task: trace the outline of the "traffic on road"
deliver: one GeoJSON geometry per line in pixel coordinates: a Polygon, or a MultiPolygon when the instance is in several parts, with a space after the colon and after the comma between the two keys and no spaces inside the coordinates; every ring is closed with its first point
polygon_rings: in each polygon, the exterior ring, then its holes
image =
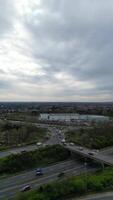
{"type": "MultiPolygon", "coordinates": [[[[62,178],[62,176],[58,176],[62,173],[66,176],[74,174],[78,174],[83,173],[83,172],[85,169],[85,167],[83,163],[77,160],[69,160],[67,161],[61,162],[54,165],[42,168],[35,169],[27,172],[22,173],[18,175],[7,178],[1,179],[0,182],[0,199],[2,200],[4,196],[4,198],[14,197],[18,192],[24,192],[31,189],[31,188],[34,189],[41,185],[57,179],[62,178]],[[38,175],[37,173],[38,171],[38,175]]],[[[88,166],[87,171],[92,171],[92,166],[88,166]]],[[[95,169],[95,168],[93,169],[94,171],[95,169]]]]}

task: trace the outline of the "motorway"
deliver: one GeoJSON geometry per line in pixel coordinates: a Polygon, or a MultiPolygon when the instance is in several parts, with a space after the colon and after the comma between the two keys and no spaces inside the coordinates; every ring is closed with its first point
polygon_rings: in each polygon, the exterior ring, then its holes
{"type": "Polygon", "coordinates": [[[100,198],[96,197],[98,198],[94,198],[92,199],[93,198],[89,199],[86,200],[113,200],[113,196],[109,197],[98,197],[100,198]]]}
{"type": "MultiPolygon", "coordinates": [[[[111,147],[97,153],[92,150],[88,149],[84,147],[83,150],[80,150],[80,146],[76,145],[72,146],[68,144],[64,147],[66,147],[73,152],[74,152],[85,157],[87,157],[97,161],[103,163],[113,166],[113,147],[111,147]],[[92,154],[92,155],[90,154],[91,152],[92,154]]],[[[53,127],[49,128],[49,129],[51,132],[51,137],[43,144],[46,145],[61,144],[62,139],[66,138],[64,136],[63,130],[62,132],[60,129],[53,127]]],[[[15,154],[19,153],[23,151],[30,151],[34,150],[38,148],[37,145],[30,145],[26,146],[17,148],[10,149],[5,151],[1,151],[0,154],[0,158],[7,156],[11,154],[15,154]]]]}
{"type": "MultiPolygon", "coordinates": [[[[106,163],[105,164],[113,166],[113,147],[109,148],[106,149],[97,153],[92,150],[88,149],[84,147],[83,150],[80,150],[80,146],[77,145],[71,146],[68,144],[67,143],[66,147],[73,152],[74,152],[85,157],[87,157],[102,163],[106,163]],[[92,154],[92,155],[90,154],[91,152],[92,154]]],[[[49,129],[51,132],[51,137],[43,144],[46,145],[61,144],[62,139],[66,138],[64,136],[64,132],[57,128],[53,127],[49,127],[49,129]]],[[[10,155],[10,154],[14,154],[19,153],[23,151],[29,151],[34,150],[38,148],[37,145],[30,145],[28,146],[17,148],[10,149],[5,151],[1,151],[0,154],[0,158],[10,155]]]]}
{"type": "Polygon", "coordinates": [[[84,197],[78,198],[73,198],[69,200],[113,200],[113,192],[105,192],[103,193],[99,193],[88,195],[84,197]]]}
{"type": "MultiPolygon", "coordinates": [[[[25,185],[30,184],[30,185],[33,189],[43,184],[45,184],[54,180],[60,179],[58,178],[58,174],[64,171],[65,175],[75,174],[79,174],[85,172],[86,169],[85,168],[84,164],[77,160],[70,160],[62,162],[61,162],[54,165],[43,168],[44,175],[41,177],[36,177],[35,173],[35,169],[18,175],[7,178],[1,179],[0,182],[0,199],[4,200],[2,199],[5,199],[3,198],[10,199],[16,195],[14,194],[20,193],[20,191],[25,185]]],[[[87,166],[87,171],[91,171],[96,169],[90,168],[92,167],[87,166]]]]}
{"type": "Polygon", "coordinates": [[[23,151],[31,151],[37,149],[37,146],[35,145],[28,145],[28,146],[13,148],[8,150],[2,151],[0,151],[0,158],[2,158],[8,156],[12,154],[15,154],[19,153],[23,151]]]}
{"type": "MultiPolygon", "coordinates": [[[[42,170],[44,170],[44,176],[40,177],[36,177],[35,174],[35,170],[32,170],[18,175],[3,179],[0,180],[0,199],[7,198],[5,199],[10,199],[15,196],[15,194],[19,192],[26,184],[29,184],[34,188],[54,180],[58,180],[58,174],[63,171],[64,172],[68,175],[69,174],[79,174],[83,172],[86,172],[85,169],[84,163],[80,163],[80,162],[76,160],[75,161],[69,160],[71,161],[66,161],[52,166],[46,167],[42,170]]],[[[111,165],[113,165],[113,158],[112,160],[113,154],[113,148],[108,148],[104,150],[97,153],[92,150],[86,148],[84,147],[81,151],[80,146],[76,145],[74,145],[66,144],[65,148],[66,147],[73,152],[82,156],[90,158],[97,161],[111,165]],[[88,154],[92,152],[94,154],[88,154]]],[[[43,144],[46,145],[61,144],[61,141],[65,138],[64,135],[63,131],[57,128],[53,127],[48,127],[51,133],[51,137],[43,144]]],[[[11,154],[16,154],[21,152],[22,151],[30,151],[34,150],[38,148],[37,145],[30,145],[23,147],[15,148],[0,152],[0,158],[2,158],[11,154]]],[[[111,200],[110,198],[106,198],[102,199],[103,197],[99,199],[87,199],[90,200],[111,200]]],[[[87,166],[87,171],[90,171],[95,170],[92,167],[87,166]]],[[[113,196],[112,199],[113,200],[113,196]]]]}
{"type": "Polygon", "coordinates": [[[89,158],[93,160],[95,160],[101,163],[107,164],[108,165],[113,166],[113,148],[112,151],[110,147],[110,151],[111,153],[112,154],[108,153],[109,151],[107,148],[107,154],[106,151],[102,152],[101,151],[97,153],[98,152],[94,152],[94,150],[91,150],[84,147],[81,151],[80,146],[76,145],[73,146],[67,145],[66,146],[69,150],[78,154],[85,157],[89,158]]]}
{"type": "Polygon", "coordinates": [[[51,133],[51,137],[43,144],[48,145],[61,144],[62,139],[64,139],[64,134],[60,129],[53,127],[51,128],[50,129],[51,133]]]}
{"type": "MultiPolygon", "coordinates": [[[[52,127],[48,129],[51,131],[51,137],[46,141],[45,141],[44,145],[50,145],[61,144],[61,140],[65,138],[64,137],[63,131],[62,133],[59,129],[52,127]]],[[[0,151],[0,158],[2,158],[10,155],[13,154],[21,153],[23,151],[32,151],[38,149],[37,145],[35,144],[31,145],[26,145],[28,146],[14,148],[3,151],[0,151]]]]}

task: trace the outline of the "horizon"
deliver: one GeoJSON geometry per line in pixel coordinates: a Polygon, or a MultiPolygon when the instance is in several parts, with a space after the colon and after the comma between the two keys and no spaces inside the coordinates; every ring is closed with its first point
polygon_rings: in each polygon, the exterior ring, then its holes
{"type": "Polygon", "coordinates": [[[113,101],[108,101],[98,102],[100,101],[96,102],[98,101],[92,102],[94,101],[90,102],[86,101],[82,102],[83,101],[55,101],[57,102],[53,101],[0,101],[0,103],[57,103],[55,104],[60,103],[90,103],[88,104],[93,103],[98,103],[96,104],[101,103],[103,104],[104,102],[105,104],[109,103],[113,103],[113,101]]]}

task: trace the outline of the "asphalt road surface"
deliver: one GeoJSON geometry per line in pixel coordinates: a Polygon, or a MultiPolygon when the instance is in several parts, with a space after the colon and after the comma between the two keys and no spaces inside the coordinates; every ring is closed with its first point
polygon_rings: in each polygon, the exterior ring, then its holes
{"type": "Polygon", "coordinates": [[[106,155],[100,152],[96,153],[96,152],[93,151],[95,150],[91,150],[89,149],[84,147],[81,151],[80,146],[76,145],[71,146],[70,144],[66,146],[68,147],[67,148],[73,152],[74,152],[85,157],[90,158],[93,160],[95,160],[101,163],[103,163],[107,164],[111,166],[113,166],[113,153],[108,155],[108,154],[106,155]]]}
{"type": "Polygon", "coordinates": [[[59,129],[55,128],[51,128],[51,135],[50,139],[45,142],[46,145],[61,144],[61,142],[64,138],[64,136],[63,132],[59,129]]]}
{"type": "MultiPolygon", "coordinates": [[[[6,178],[0,180],[0,199],[6,198],[7,199],[11,199],[11,197],[14,197],[16,193],[20,192],[21,189],[25,186],[29,184],[33,189],[41,185],[49,182],[58,179],[58,174],[64,171],[65,175],[75,174],[79,174],[85,172],[84,165],[84,164],[76,160],[75,161],[71,160],[67,160],[69,161],[65,161],[52,166],[50,166],[43,168],[44,175],[39,177],[38,178],[35,174],[36,170],[29,171],[12,177],[6,178]]],[[[89,167],[88,166],[87,171],[93,170],[91,169],[93,168],[89,167]]]]}
{"type": "Polygon", "coordinates": [[[91,194],[87,196],[76,198],[69,199],[72,200],[113,200],[113,192],[111,191],[107,192],[99,193],[91,194]]]}
{"type": "MultiPolygon", "coordinates": [[[[94,153],[93,150],[88,149],[84,147],[82,151],[81,151],[79,146],[77,145],[72,146],[68,145],[66,145],[67,148],[74,152],[84,156],[85,157],[87,157],[107,164],[113,166],[113,158],[112,160],[113,154],[113,150],[112,148],[108,149],[105,151],[97,153],[94,153]],[[92,155],[90,154],[93,153],[92,155]]],[[[64,135],[63,131],[62,131],[59,129],[52,127],[51,130],[51,137],[45,142],[45,146],[46,145],[61,144],[62,139],[64,139],[64,135]]],[[[29,151],[34,150],[38,148],[37,145],[30,145],[28,146],[17,148],[10,149],[6,151],[1,151],[0,154],[0,158],[7,156],[11,154],[16,154],[21,152],[22,151],[29,151]]]]}
{"type": "MultiPolygon", "coordinates": [[[[51,137],[43,144],[48,145],[62,144],[61,143],[62,139],[64,139],[64,135],[63,132],[60,131],[62,130],[52,127],[48,129],[51,131],[51,137]]],[[[3,151],[0,151],[0,158],[2,158],[12,154],[16,154],[21,152],[24,151],[29,151],[36,150],[38,148],[36,144],[32,145],[26,145],[28,146],[14,148],[3,151]]]]}
{"type": "Polygon", "coordinates": [[[88,197],[84,197],[77,199],[76,198],[71,200],[113,200],[113,195],[109,196],[105,196],[104,198],[104,194],[101,194],[101,197],[94,197],[94,194],[92,198],[90,197],[86,198],[88,197]]]}
{"type": "Polygon", "coordinates": [[[109,197],[102,197],[98,198],[88,199],[89,200],[113,200],[113,196],[109,197]]]}
{"type": "Polygon", "coordinates": [[[12,154],[16,154],[21,152],[24,151],[31,151],[37,149],[37,146],[35,145],[28,145],[28,146],[13,148],[8,150],[2,151],[0,151],[0,158],[2,158],[12,154]]]}

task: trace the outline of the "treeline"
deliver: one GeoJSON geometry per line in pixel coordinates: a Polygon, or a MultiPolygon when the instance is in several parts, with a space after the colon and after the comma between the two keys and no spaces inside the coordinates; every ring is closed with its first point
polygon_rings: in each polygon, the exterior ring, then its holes
{"type": "Polygon", "coordinates": [[[23,199],[30,200],[63,200],[68,199],[74,197],[79,197],[88,193],[95,192],[99,192],[107,190],[113,189],[113,171],[111,168],[110,170],[106,170],[103,172],[91,175],[83,176],[74,177],[68,178],[59,182],[58,181],[45,185],[41,186],[36,190],[22,194],[15,199],[17,200],[25,200],[23,199]]]}
{"type": "Polygon", "coordinates": [[[41,148],[37,150],[28,152],[23,152],[19,154],[13,154],[9,156],[4,158],[0,158],[0,174],[9,174],[17,172],[28,169],[35,167],[44,166],[50,164],[67,159],[70,157],[70,152],[66,149],[63,147],[59,145],[54,145],[52,146],[48,146],[44,148],[41,148]]]}
{"type": "Polygon", "coordinates": [[[30,124],[26,124],[28,123],[21,125],[23,124],[15,124],[8,122],[4,123],[0,123],[0,144],[6,146],[14,146],[14,145],[32,143],[36,141],[40,141],[44,140],[47,136],[47,129],[45,128],[35,127],[37,126],[30,124]]]}
{"type": "Polygon", "coordinates": [[[78,130],[74,130],[66,132],[65,135],[66,135],[66,139],[71,142],[75,142],[73,143],[88,147],[89,148],[96,149],[94,148],[99,149],[109,146],[112,146],[113,144],[113,126],[109,124],[105,123],[107,124],[105,124],[98,126],[94,126],[96,127],[85,129],[87,128],[82,128],[78,130]]]}
{"type": "Polygon", "coordinates": [[[6,114],[6,118],[9,120],[14,120],[28,122],[38,122],[39,114],[39,112],[37,111],[32,111],[28,110],[30,111],[26,111],[20,112],[22,111],[17,111],[13,113],[8,113],[6,114]]]}

